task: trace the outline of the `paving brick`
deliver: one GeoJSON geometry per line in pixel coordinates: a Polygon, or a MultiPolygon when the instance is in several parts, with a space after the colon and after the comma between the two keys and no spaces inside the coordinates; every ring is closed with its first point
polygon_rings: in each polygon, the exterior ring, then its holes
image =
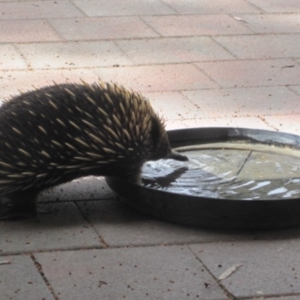
{"type": "MultiPolygon", "coordinates": [[[[299,14],[243,14],[236,16],[243,20],[245,25],[256,33],[299,33],[300,31],[299,14]]],[[[300,9],[300,4],[299,7],[300,9]]]]}
{"type": "Polygon", "coordinates": [[[195,67],[195,66],[187,64],[170,64],[166,65],[140,66],[133,67],[107,68],[100,68],[94,71],[103,81],[114,81],[127,87],[136,90],[144,92],[147,91],[174,91],[190,89],[215,88],[219,86],[211,80],[195,67]]]}
{"type": "Polygon", "coordinates": [[[191,16],[162,16],[144,17],[143,20],[163,36],[184,36],[207,35],[217,35],[238,34],[253,33],[248,29],[240,22],[227,15],[220,15],[216,17],[216,15],[193,15],[191,16]]]}
{"type": "Polygon", "coordinates": [[[254,88],[244,88],[207,90],[191,91],[182,92],[185,96],[209,117],[219,117],[260,116],[297,113],[300,114],[300,108],[299,104],[300,100],[300,96],[296,95],[291,91],[285,87],[258,87],[254,88]]]}
{"type": "Polygon", "coordinates": [[[0,70],[19,69],[27,69],[27,65],[26,63],[22,57],[16,50],[13,45],[6,44],[8,45],[0,45],[0,70]]]}
{"type": "Polygon", "coordinates": [[[84,67],[111,66],[115,64],[129,64],[131,63],[122,53],[113,42],[107,41],[93,41],[89,42],[74,42],[62,43],[20,44],[16,46],[30,64],[33,69],[59,69],[63,68],[67,69],[84,67]]]}
{"type": "Polygon", "coordinates": [[[56,18],[63,18],[85,16],[82,12],[73,5],[71,1],[28,1],[23,2],[19,1],[17,2],[4,2],[0,4],[0,9],[1,13],[0,15],[0,19],[33,19],[56,18]]]}
{"type": "Polygon", "coordinates": [[[247,59],[272,58],[282,58],[299,57],[300,47],[300,34],[287,34],[289,35],[281,34],[267,34],[265,35],[254,35],[224,36],[215,38],[217,42],[218,42],[234,55],[239,58],[247,59]]]}
{"type": "Polygon", "coordinates": [[[31,219],[17,221],[3,222],[0,223],[0,253],[13,253],[46,250],[78,248],[95,247],[101,247],[102,245],[98,236],[90,225],[83,219],[73,203],[70,202],[66,203],[39,204],[40,209],[49,210],[49,213],[39,213],[39,220],[31,219]]]}
{"type": "Polygon", "coordinates": [[[288,59],[279,59],[277,60],[241,60],[217,62],[209,62],[197,63],[197,66],[207,74],[211,78],[223,87],[240,87],[263,86],[277,86],[293,84],[299,84],[300,66],[292,60],[288,59]]]}
{"type": "Polygon", "coordinates": [[[169,63],[191,62],[226,59],[231,59],[234,57],[208,37],[187,37],[185,38],[166,38],[154,39],[132,40],[117,41],[118,46],[128,55],[132,61],[138,64],[169,63]]]}
{"type": "Polygon", "coordinates": [[[170,247],[154,247],[126,249],[91,250],[87,251],[48,253],[40,253],[35,255],[52,287],[60,299],[68,300],[79,299],[129,299],[133,300],[148,299],[194,299],[219,300],[227,300],[226,296],[208,273],[185,246],[172,246],[170,247]]]}
{"type": "Polygon", "coordinates": [[[249,12],[250,13],[260,12],[261,10],[257,8],[249,3],[245,1],[235,0],[218,0],[212,1],[200,0],[196,1],[192,0],[187,0],[183,1],[179,0],[164,0],[164,2],[174,9],[180,14],[220,14],[249,12]]]}
{"type": "Polygon", "coordinates": [[[289,86],[290,89],[294,91],[299,95],[300,95],[300,86],[298,85],[294,85],[296,86],[289,86]]]}
{"type": "Polygon", "coordinates": [[[226,118],[220,117],[216,117],[214,118],[205,118],[199,119],[201,118],[193,119],[178,120],[166,121],[166,129],[168,130],[184,128],[210,127],[232,127],[245,128],[245,127],[249,128],[273,130],[275,129],[259,118],[255,117],[230,117],[226,118]]]}
{"type": "Polygon", "coordinates": [[[161,92],[159,93],[143,93],[144,96],[148,98],[152,106],[159,115],[163,116],[165,120],[183,119],[200,118],[204,116],[203,112],[195,107],[195,105],[188,100],[181,94],[178,92],[161,92]]]}
{"type": "Polygon", "coordinates": [[[10,264],[1,265],[0,282],[0,289],[1,299],[25,300],[40,299],[51,300],[55,300],[54,299],[49,290],[35,266],[32,260],[26,254],[21,256],[17,256],[1,257],[0,260],[2,261],[11,260],[10,264]]]}
{"type": "Polygon", "coordinates": [[[295,134],[300,135],[300,125],[299,127],[300,121],[300,114],[292,114],[290,115],[286,115],[280,116],[282,115],[272,116],[266,116],[265,119],[266,122],[277,129],[282,132],[286,132],[295,134]]]}
{"type": "MultiPolygon", "coordinates": [[[[279,297],[273,298],[273,297],[266,299],[269,300],[298,300],[300,298],[300,294],[299,293],[297,297],[297,295],[295,296],[290,296],[284,297],[286,296],[280,297],[279,297]]],[[[256,299],[259,300],[259,299],[260,298],[256,299]]]]}
{"type": "Polygon", "coordinates": [[[61,38],[46,21],[42,20],[6,20],[4,21],[0,21],[0,31],[1,33],[0,38],[0,42],[4,43],[11,42],[29,42],[54,41],[58,41],[62,40],[61,38]]]}
{"type": "Polygon", "coordinates": [[[90,200],[94,199],[94,200],[114,198],[115,194],[108,186],[105,181],[103,177],[95,177],[91,176],[74,180],[71,182],[51,188],[42,192],[39,196],[39,201],[61,201],[90,200]]]}
{"type": "Polygon", "coordinates": [[[37,87],[41,87],[53,84],[53,81],[57,83],[75,82],[79,83],[81,78],[87,82],[91,83],[97,80],[97,76],[92,72],[88,70],[82,69],[76,69],[74,70],[45,70],[23,71],[0,71],[0,78],[1,82],[0,89],[0,99],[6,99],[13,95],[17,95],[20,93],[19,90],[25,92],[33,89],[33,85],[37,87]]]}
{"type": "Polygon", "coordinates": [[[294,240],[264,241],[227,243],[198,245],[190,246],[193,251],[217,278],[228,268],[237,264],[243,264],[238,270],[222,281],[223,286],[236,297],[265,296],[283,295],[300,293],[299,277],[300,267],[300,259],[298,253],[300,242],[298,238],[294,240]]]}
{"type": "Polygon", "coordinates": [[[126,207],[123,203],[115,200],[103,200],[101,201],[92,201],[85,205],[82,203],[78,203],[80,208],[93,225],[93,226],[109,246],[113,247],[134,246],[145,246],[167,244],[175,244],[203,242],[222,241],[234,240],[238,239],[251,238],[251,235],[244,235],[237,232],[213,232],[208,230],[204,230],[176,225],[154,219],[135,212],[126,207]]]}
{"type": "Polygon", "coordinates": [[[91,16],[128,16],[151,15],[172,14],[176,13],[169,6],[165,5],[162,1],[156,0],[143,1],[135,0],[121,0],[123,1],[113,0],[108,1],[100,0],[92,0],[88,1],[84,0],[76,0],[72,2],[74,2],[86,15],[91,16]]]}
{"type": "Polygon", "coordinates": [[[109,39],[131,38],[152,37],[156,37],[159,35],[137,17],[120,17],[116,18],[112,17],[110,18],[83,18],[61,19],[55,19],[49,20],[50,23],[62,37],[66,40],[76,40],[109,39]]]}
{"type": "Polygon", "coordinates": [[[296,0],[263,0],[265,1],[257,0],[249,0],[249,2],[253,4],[257,7],[267,12],[276,13],[274,12],[291,13],[299,13],[300,11],[299,2],[296,0]]]}

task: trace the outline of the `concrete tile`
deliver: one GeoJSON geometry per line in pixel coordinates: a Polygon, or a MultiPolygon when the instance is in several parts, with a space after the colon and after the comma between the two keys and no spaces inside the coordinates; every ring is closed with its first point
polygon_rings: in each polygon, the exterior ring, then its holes
{"type": "Polygon", "coordinates": [[[12,45],[7,44],[3,44],[1,45],[0,46],[0,70],[19,69],[27,69],[27,65],[23,58],[22,57],[16,50],[12,45]]]}
{"type": "Polygon", "coordinates": [[[84,14],[69,1],[22,1],[16,2],[7,2],[1,3],[1,10],[0,19],[33,19],[56,18],[64,18],[84,16],[84,14]]]}
{"type": "Polygon", "coordinates": [[[113,42],[107,41],[95,41],[91,42],[80,42],[33,44],[20,44],[16,46],[18,49],[30,64],[33,69],[55,69],[53,68],[61,69],[61,68],[65,69],[78,68],[82,67],[87,68],[87,67],[112,66],[116,64],[129,64],[131,63],[117,47],[113,42]]]}
{"type": "Polygon", "coordinates": [[[171,91],[175,91],[189,89],[214,88],[219,86],[211,80],[195,67],[195,66],[187,64],[169,64],[167,65],[139,66],[133,67],[107,68],[100,68],[94,71],[102,80],[109,81],[114,81],[127,87],[136,90],[144,92],[171,91]]]}
{"type": "Polygon", "coordinates": [[[273,58],[282,58],[299,57],[300,45],[300,34],[275,34],[277,35],[269,34],[263,35],[250,35],[228,36],[216,37],[215,40],[219,43],[232,54],[239,58],[248,59],[273,58]]]}
{"type": "Polygon", "coordinates": [[[299,95],[300,95],[300,85],[292,85],[294,86],[289,86],[290,89],[294,91],[299,95]]]}
{"type": "Polygon", "coordinates": [[[42,204],[39,205],[40,208],[49,210],[50,213],[45,214],[41,213],[38,220],[32,219],[16,221],[0,222],[0,253],[12,253],[36,251],[44,250],[65,249],[75,248],[98,247],[102,246],[99,236],[95,232],[93,228],[83,219],[73,203],[67,202],[66,203],[42,204]]]}
{"type": "Polygon", "coordinates": [[[268,125],[263,121],[259,118],[255,117],[229,117],[227,118],[218,117],[214,118],[191,119],[179,120],[172,120],[166,122],[166,129],[168,130],[184,128],[210,127],[226,127],[251,128],[273,130],[275,129],[272,126],[268,125]]]}
{"type": "Polygon", "coordinates": [[[208,268],[217,279],[226,269],[237,264],[243,264],[238,270],[222,281],[223,286],[236,297],[265,296],[284,295],[289,294],[300,293],[299,277],[300,269],[300,259],[298,254],[300,243],[299,239],[295,240],[263,241],[210,244],[196,245],[191,246],[192,250],[208,268]]]}
{"type": "Polygon", "coordinates": [[[245,1],[233,0],[218,0],[212,1],[200,0],[196,1],[192,0],[187,0],[183,1],[179,0],[164,0],[164,2],[174,9],[180,14],[216,14],[239,13],[247,13],[245,12],[253,13],[260,12],[260,10],[254,6],[245,1]]]}
{"type": "Polygon", "coordinates": [[[72,2],[74,2],[76,6],[82,10],[86,15],[91,16],[130,16],[149,15],[172,14],[176,13],[169,6],[165,5],[162,1],[156,0],[143,1],[135,0],[124,0],[120,1],[116,0],[105,1],[101,0],[92,0],[88,1],[82,0],[76,0],[72,2]]]}
{"type": "Polygon", "coordinates": [[[156,93],[143,93],[144,96],[149,99],[150,102],[155,111],[166,120],[183,119],[187,119],[198,118],[205,117],[201,109],[196,108],[196,106],[184,97],[181,93],[177,92],[158,92],[156,93]]]}
{"type": "Polygon", "coordinates": [[[300,298],[300,294],[297,296],[298,295],[294,296],[290,296],[284,297],[286,296],[280,297],[274,297],[276,298],[272,297],[267,299],[268,300],[298,300],[300,298]]]}
{"type": "Polygon", "coordinates": [[[61,41],[61,38],[48,23],[44,20],[6,20],[4,21],[0,21],[0,29],[1,33],[0,38],[0,42],[4,43],[13,42],[20,43],[25,42],[31,42],[54,41],[61,41]]]}
{"type": "Polygon", "coordinates": [[[217,89],[210,90],[186,91],[182,92],[196,107],[202,110],[207,117],[220,117],[261,116],[296,113],[300,113],[300,105],[299,107],[300,96],[298,96],[285,87],[256,87],[254,88],[217,89]]]}
{"type": "Polygon", "coordinates": [[[75,82],[79,83],[81,78],[87,82],[92,83],[98,80],[98,78],[92,71],[84,69],[77,69],[73,70],[42,70],[20,71],[0,71],[0,78],[1,82],[0,89],[0,99],[8,99],[12,95],[17,95],[21,92],[25,92],[33,89],[33,86],[38,87],[42,87],[46,85],[52,85],[53,81],[57,83],[75,82]]]}
{"type": "Polygon", "coordinates": [[[257,7],[261,9],[266,12],[277,13],[275,12],[290,13],[298,13],[300,12],[299,3],[297,0],[263,0],[265,1],[257,0],[249,0],[249,2],[253,4],[257,7]]]}
{"type": "Polygon", "coordinates": [[[252,33],[252,31],[248,29],[240,22],[227,15],[220,15],[217,17],[214,15],[192,15],[190,16],[163,16],[143,17],[143,20],[153,28],[164,37],[171,36],[184,36],[207,35],[216,35],[239,34],[252,33]]]}
{"type": "Polygon", "coordinates": [[[300,114],[290,114],[292,115],[288,115],[280,116],[281,115],[273,116],[266,116],[265,119],[266,122],[277,129],[282,132],[286,132],[298,135],[300,134],[300,128],[299,124],[300,120],[300,114]]]}
{"type": "MultiPolygon", "coordinates": [[[[252,30],[256,33],[299,33],[300,31],[299,14],[242,14],[235,16],[240,18],[244,21],[243,24],[252,30]]],[[[299,7],[300,9],[300,4],[299,7]]]]}
{"type": "Polygon", "coordinates": [[[41,264],[46,277],[49,281],[59,299],[69,300],[78,299],[128,299],[132,300],[149,299],[186,299],[227,300],[226,296],[208,273],[185,246],[177,246],[165,247],[157,247],[116,249],[60,252],[56,253],[39,253],[35,255],[37,261],[41,264]]]}
{"type": "Polygon", "coordinates": [[[217,232],[186,227],[156,220],[152,218],[133,211],[126,207],[122,202],[114,200],[103,200],[101,201],[92,201],[85,205],[82,203],[78,203],[80,208],[93,225],[93,226],[109,246],[113,247],[134,246],[145,246],[167,244],[175,244],[218,241],[223,241],[252,238],[239,232],[217,232]]]}
{"type": "Polygon", "coordinates": [[[71,182],[48,189],[39,194],[39,201],[69,201],[82,200],[103,199],[107,199],[114,198],[115,194],[108,186],[105,181],[104,177],[96,177],[90,176],[74,180],[71,182]]]}
{"type": "Polygon", "coordinates": [[[187,38],[170,38],[150,39],[123,41],[117,41],[118,46],[123,50],[132,61],[138,64],[168,63],[192,62],[225,59],[230,59],[234,57],[208,37],[189,37],[187,38]]]}
{"type": "Polygon", "coordinates": [[[54,300],[54,298],[46,285],[30,257],[25,255],[15,256],[2,257],[1,261],[11,260],[10,264],[1,265],[0,282],[0,289],[1,299],[25,300],[40,299],[50,300],[54,300]]]}
{"type": "Polygon", "coordinates": [[[299,84],[300,66],[291,59],[278,59],[276,60],[241,60],[217,62],[209,62],[197,63],[196,65],[202,70],[211,78],[223,87],[235,87],[268,86],[277,86],[293,84],[299,84]]]}
{"type": "Polygon", "coordinates": [[[132,38],[151,37],[155,37],[160,36],[137,17],[119,17],[117,18],[111,17],[109,18],[83,18],[61,19],[53,19],[49,20],[50,23],[61,36],[66,40],[80,40],[109,39],[132,38]]]}

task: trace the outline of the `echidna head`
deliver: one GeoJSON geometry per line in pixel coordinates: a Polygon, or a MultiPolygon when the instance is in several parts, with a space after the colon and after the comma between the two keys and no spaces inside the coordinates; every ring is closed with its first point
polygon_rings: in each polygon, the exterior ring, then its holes
{"type": "Polygon", "coordinates": [[[164,123],[162,119],[155,115],[152,120],[152,125],[151,132],[153,149],[152,154],[150,160],[156,160],[164,158],[168,158],[177,160],[182,161],[187,161],[188,159],[187,157],[180,154],[176,152],[171,149],[168,137],[166,132],[164,123]]]}

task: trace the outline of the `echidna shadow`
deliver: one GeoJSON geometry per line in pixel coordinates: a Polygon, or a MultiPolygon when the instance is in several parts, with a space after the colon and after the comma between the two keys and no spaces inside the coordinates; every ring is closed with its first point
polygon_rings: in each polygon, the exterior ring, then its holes
{"type": "Polygon", "coordinates": [[[150,104],[140,93],[130,91],[119,85],[105,83],[100,81],[91,85],[85,83],[79,84],[56,84],[24,93],[17,96],[4,103],[0,110],[0,197],[11,204],[7,207],[2,207],[0,214],[0,219],[12,219],[36,216],[36,196],[43,190],[85,176],[115,176],[139,183],[141,168],[145,161],[166,158],[170,158],[178,160],[187,160],[187,158],[171,150],[168,139],[162,119],[155,113],[150,104]]]}

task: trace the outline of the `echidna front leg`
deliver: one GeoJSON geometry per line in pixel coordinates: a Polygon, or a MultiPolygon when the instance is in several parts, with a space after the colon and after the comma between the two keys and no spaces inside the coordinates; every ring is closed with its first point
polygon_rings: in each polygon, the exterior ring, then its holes
{"type": "Polygon", "coordinates": [[[4,206],[0,208],[0,220],[12,220],[28,218],[33,217],[37,215],[36,201],[38,192],[26,191],[17,191],[19,192],[14,192],[1,197],[3,201],[4,200],[8,200],[8,205],[4,206]]]}

